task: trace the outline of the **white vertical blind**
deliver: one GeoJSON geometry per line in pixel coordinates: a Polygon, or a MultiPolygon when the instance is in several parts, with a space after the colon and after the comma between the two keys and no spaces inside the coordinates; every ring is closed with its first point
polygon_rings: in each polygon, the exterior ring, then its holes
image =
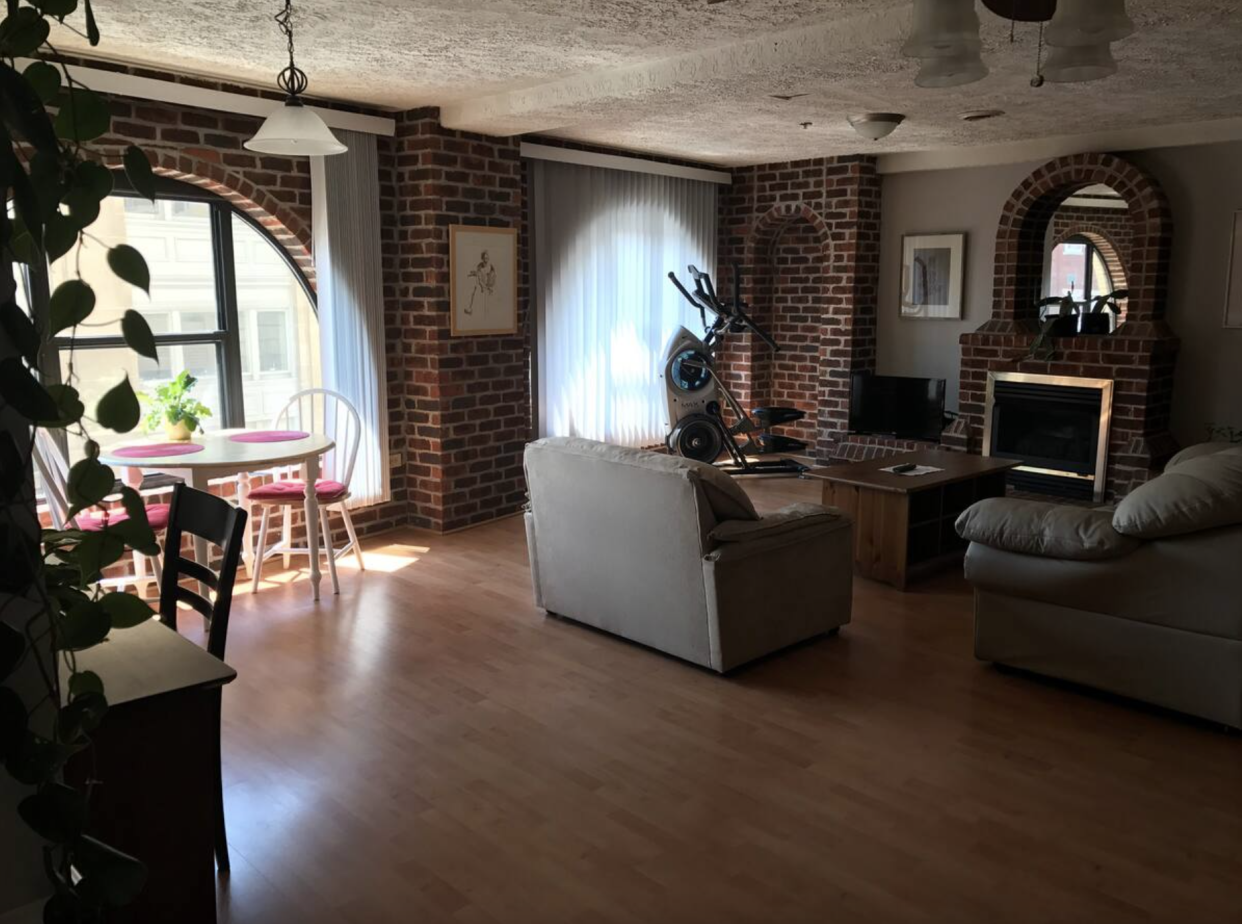
{"type": "Polygon", "coordinates": [[[682,275],[690,263],[712,272],[716,263],[717,187],[709,182],[537,160],[533,165],[538,390],[540,435],[574,435],[635,447],[660,443],[666,435],[666,414],[661,374],[664,345],[680,325],[697,331],[699,316],[666,279],[670,270],[682,275]]]}
{"type": "Polygon", "coordinates": [[[361,415],[362,435],[352,480],[350,507],[364,506],[390,500],[384,322],[381,251],[378,160],[375,135],[337,129],[337,135],[348,147],[346,154],[311,158],[314,254],[318,284],[318,312],[323,386],[343,395],[361,415]]]}

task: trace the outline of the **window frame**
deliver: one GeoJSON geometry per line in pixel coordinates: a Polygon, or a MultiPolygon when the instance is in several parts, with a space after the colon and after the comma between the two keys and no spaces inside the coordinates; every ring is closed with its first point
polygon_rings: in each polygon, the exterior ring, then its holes
{"type": "MultiPolygon", "coordinates": [[[[156,200],[198,202],[208,205],[216,308],[217,330],[198,333],[190,332],[152,333],[158,348],[202,344],[214,346],[220,378],[221,426],[228,428],[245,426],[245,409],[240,340],[247,333],[241,329],[234,258],[233,217],[237,216],[260,234],[280,256],[299,284],[309,303],[314,317],[318,318],[317,296],[305,275],[289,253],[259,221],[220,195],[194,185],[162,177],[156,177],[156,200]]],[[[118,333],[86,337],[57,336],[44,344],[40,358],[45,384],[58,384],[61,380],[61,353],[70,346],[75,351],[126,347],[123,336],[118,333]]],[[[47,306],[50,294],[50,268],[45,264],[24,267],[34,306],[47,306]]],[[[114,187],[110,197],[143,198],[126,180],[123,174],[114,173],[114,187]]],[[[46,327],[47,318],[38,316],[35,321],[46,327]]]]}
{"type": "Polygon", "coordinates": [[[1108,265],[1102,253],[1093,241],[1087,236],[1080,234],[1074,234],[1059,243],[1058,247],[1070,244],[1078,244],[1085,245],[1084,258],[1083,290],[1084,296],[1082,300],[1090,303],[1097,295],[1094,291],[1094,278],[1095,262],[1098,258],[1105,269],[1107,275],[1108,265]]]}

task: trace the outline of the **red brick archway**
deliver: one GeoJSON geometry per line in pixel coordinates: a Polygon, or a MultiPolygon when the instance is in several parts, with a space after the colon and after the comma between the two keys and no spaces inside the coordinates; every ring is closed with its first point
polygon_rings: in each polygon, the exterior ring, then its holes
{"type": "MultiPolygon", "coordinates": [[[[154,151],[153,170],[158,175],[197,186],[220,196],[259,223],[288,254],[305,276],[312,288],[316,287],[316,276],[311,250],[311,230],[302,217],[251,181],[226,169],[220,163],[183,153],[154,151]]],[[[109,167],[121,167],[119,157],[109,158],[109,167]]]]}
{"type": "MultiPolygon", "coordinates": [[[[1126,201],[1132,226],[1131,257],[1127,271],[1130,293],[1128,312],[1129,325],[1150,325],[1163,320],[1172,230],[1168,201],[1156,180],[1135,165],[1110,154],[1082,154],[1059,158],[1039,168],[1013,191],[1003,208],[997,232],[994,281],[993,331],[1029,329],[1038,319],[1037,304],[1042,294],[1045,232],[1058,207],[1077,190],[1096,183],[1109,186],[1126,201]]],[[[1138,335],[1139,327],[1128,332],[1138,335]]]]}
{"type": "Polygon", "coordinates": [[[742,295],[758,321],[780,336],[784,349],[775,359],[768,347],[751,334],[734,338],[720,356],[726,382],[745,405],[766,401],[802,407],[814,423],[800,431],[786,428],[785,432],[810,440],[810,452],[822,459],[835,458],[848,430],[850,375],[856,371],[872,371],[875,364],[876,316],[873,296],[860,299],[857,289],[861,283],[874,288],[873,272],[867,274],[869,282],[860,283],[856,222],[844,233],[805,203],[787,203],[767,209],[751,226],[742,247],[742,295]],[[786,285],[794,279],[801,303],[794,318],[779,316],[789,306],[774,304],[778,268],[786,285]],[[793,247],[793,257],[783,252],[793,247]],[[788,246],[778,253],[783,240],[788,246]]]}

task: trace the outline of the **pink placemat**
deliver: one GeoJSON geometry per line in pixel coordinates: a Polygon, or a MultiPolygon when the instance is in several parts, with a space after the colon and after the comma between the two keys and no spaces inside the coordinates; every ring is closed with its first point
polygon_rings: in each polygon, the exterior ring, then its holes
{"type": "Polygon", "coordinates": [[[119,448],[111,452],[114,457],[135,458],[147,458],[185,455],[200,452],[205,448],[201,445],[187,442],[169,442],[165,443],[147,444],[119,448]]]}
{"type": "Polygon", "coordinates": [[[263,443],[299,440],[308,437],[309,433],[303,431],[289,430],[260,430],[241,433],[230,436],[230,440],[243,443],[263,443]]]}

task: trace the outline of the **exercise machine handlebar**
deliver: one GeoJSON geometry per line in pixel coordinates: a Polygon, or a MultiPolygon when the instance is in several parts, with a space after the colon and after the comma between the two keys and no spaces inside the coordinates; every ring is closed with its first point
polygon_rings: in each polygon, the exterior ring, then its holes
{"type": "Polygon", "coordinates": [[[748,315],[742,305],[740,297],[740,277],[735,267],[734,290],[734,298],[731,304],[721,303],[717,296],[709,274],[702,272],[692,265],[687,268],[695,283],[695,290],[692,294],[680,281],[673,270],[667,273],[668,277],[686,300],[696,307],[702,317],[705,308],[713,312],[723,323],[722,330],[728,326],[735,330],[748,329],[754,333],[773,350],[779,352],[782,347],[748,315]]]}

